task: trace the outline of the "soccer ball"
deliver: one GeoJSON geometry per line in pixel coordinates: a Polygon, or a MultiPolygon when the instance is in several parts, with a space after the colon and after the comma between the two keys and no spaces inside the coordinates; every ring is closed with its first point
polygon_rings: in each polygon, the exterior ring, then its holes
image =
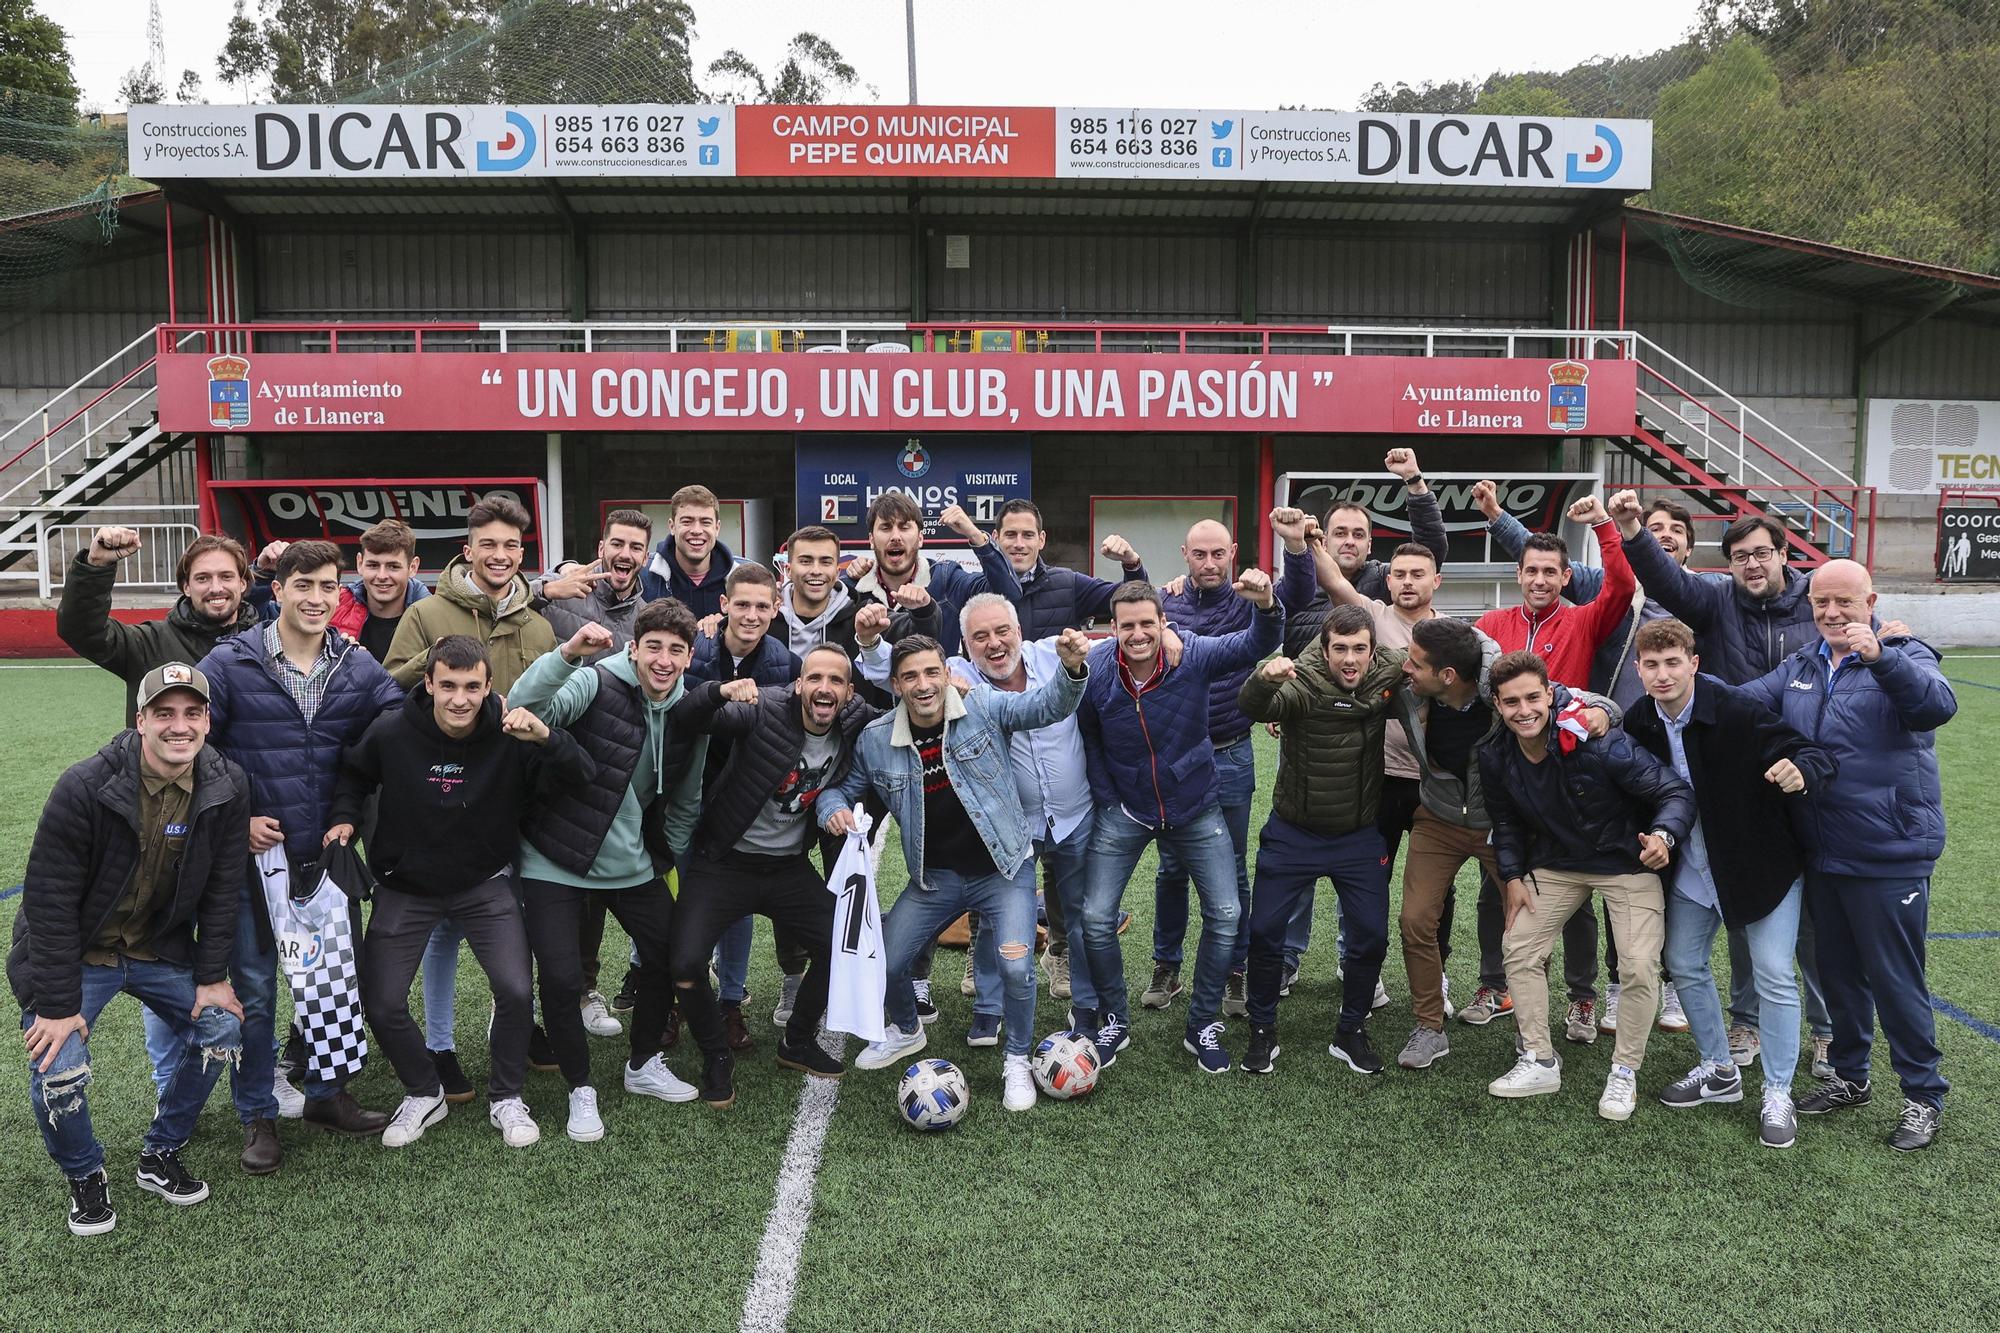
{"type": "Polygon", "coordinates": [[[1030,1058],[1035,1080],[1044,1093],[1055,1099],[1071,1099],[1087,1095],[1096,1087],[1099,1074],[1099,1059],[1096,1044],[1091,1038],[1066,1031],[1051,1034],[1040,1042],[1030,1058]]]}
{"type": "Polygon", "coordinates": [[[969,1103],[969,1087],[963,1072],[950,1062],[940,1058],[917,1061],[907,1069],[898,1087],[897,1106],[904,1122],[914,1128],[927,1131],[944,1130],[956,1126],[965,1116],[969,1103]]]}

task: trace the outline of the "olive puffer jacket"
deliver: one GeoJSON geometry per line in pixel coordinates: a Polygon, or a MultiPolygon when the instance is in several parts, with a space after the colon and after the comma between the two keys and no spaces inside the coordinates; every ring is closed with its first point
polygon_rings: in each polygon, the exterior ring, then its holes
{"type": "Polygon", "coordinates": [[[1294,661],[1295,677],[1277,681],[1254,669],[1238,694],[1239,707],[1253,721],[1281,723],[1280,758],[1273,794],[1273,811],[1291,824],[1322,835],[1337,836],[1375,825],[1382,786],[1384,732],[1401,672],[1402,653],[1378,647],[1353,691],[1341,687],[1317,644],[1294,661]]]}

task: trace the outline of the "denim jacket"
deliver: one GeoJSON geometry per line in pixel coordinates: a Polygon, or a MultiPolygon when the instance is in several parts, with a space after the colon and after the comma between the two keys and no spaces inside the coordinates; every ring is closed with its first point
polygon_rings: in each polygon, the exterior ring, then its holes
{"type": "MultiPolygon", "coordinates": [[[[1050,725],[1074,714],[1087,681],[1060,670],[1047,683],[1021,694],[981,688],[962,698],[955,688],[945,691],[946,719],[943,753],[946,772],[968,816],[1002,875],[1011,878],[1029,856],[1036,828],[1022,810],[1011,757],[1011,734],[1050,725]]],[[[853,807],[872,784],[901,829],[905,860],[915,883],[924,885],[924,788],[921,763],[904,706],[900,705],[868,725],[858,739],[853,767],[838,789],[822,792],[815,806],[823,826],[837,811],[853,807]]]]}

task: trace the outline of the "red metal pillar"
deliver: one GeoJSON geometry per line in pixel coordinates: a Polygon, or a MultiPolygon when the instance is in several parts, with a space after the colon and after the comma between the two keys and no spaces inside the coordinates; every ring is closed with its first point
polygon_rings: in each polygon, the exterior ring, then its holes
{"type": "Polygon", "coordinates": [[[1273,437],[1267,434],[1258,436],[1258,489],[1255,498],[1258,541],[1258,567],[1268,571],[1273,567],[1274,552],[1273,533],[1269,520],[1269,515],[1275,483],[1273,437]]]}
{"type": "Polygon", "coordinates": [[[166,220],[165,226],[167,297],[167,323],[177,323],[175,265],[175,244],[172,201],[168,199],[165,206],[166,220]]]}
{"type": "Polygon", "coordinates": [[[200,435],[194,441],[195,476],[198,488],[198,527],[202,533],[220,532],[220,527],[210,483],[213,479],[212,436],[200,435]]]}
{"type": "Polygon", "coordinates": [[[1618,320],[1617,328],[1621,331],[1626,330],[1627,229],[1627,218],[1621,214],[1620,225],[1618,320]]]}

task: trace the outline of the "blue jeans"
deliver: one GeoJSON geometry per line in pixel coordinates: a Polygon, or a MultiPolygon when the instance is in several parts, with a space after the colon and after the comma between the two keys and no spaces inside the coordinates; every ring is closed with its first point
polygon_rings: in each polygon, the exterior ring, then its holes
{"type": "Polygon", "coordinates": [[[432,930],[420,963],[424,1014],[425,1046],[429,1051],[455,1051],[455,1017],[456,979],[464,934],[455,921],[448,918],[439,922],[432,930]]]}
{"type": "MultiPolygon", "coordinates": [[[[81,965],[81,1016],[91,1029],[110,1000],[121,992],[132,994],[176,1036],[176,1055],[154,1117],[144,1137],[142,1152],[178,1151],[191,1137],[196,1119],[221,1074],[223,1064],[236,1062],[242,1047],[242,1030],[235,1016],[211,1005],[196,1019],[190,1017],[196,990],[192,969],[165,962],[121,958],[115,965],[81,965]]],[[[93,1078],[86,1036],[73,1032],[63,1041],[47,1073],[40,1072],[40,1060],[29,1060],[30,1101],[49,1154],[67,1178],[78,1180],[102,1168],[105,1154],[92,1129],[86,1090],[93,1078]]],[[[22,1014],[23,1032],[34,1024],[32,1011],[22,1014]]]]}
{"type": "Polygon", "coordinates": [[[1389,865],[1381,832],[1373,823],[1341,836],[1319,834],[1273,815],[1261,830],[1253,912],[1240,934],[1249,937],[1248,1011],[1251,1022],[1259,1027],[1275,1025],[1283,966],[1284,939],[1300,898],[1309,893],[1322,874],[1334,880],[1345,938],[1343,1002],[1337,1028],[1345,1033],[1364,1029],[1388,946],[1389,865]]]}
{"type": "MultiPolygon", "coordinates": [[[[1797,927],[1796,956],[1802,987],[1803,1010],[1807,1025],[1816,1039],[1832,1037],[1832,1025],[1817,963],[1815,929],[1810,912],[1800,911],[1797,927]]],[[[1755,965],[1743,931],[1731,929],[1728,941],[1731,978],[1729,1009],[1731,1019],[1735,1022],[1761,1029],[1759,1006],[1760,989],[1755,983],[1755,965]]]]}
{"type": "Polygon", "coordinates": [[[747,995],[747,977],[754,936],[754,924],[751,917],[744,916],[728,927],[717,942],[713,957],[719,983],[718,1001],[724,1006],[741,1006],[747,995]]]}
{"type": "Polygon", "coordinates": [[[1868,1081],[1873,1034],[1878,1016],[1905,1098],[1940,1108],[1949,1085],[1942,1075],[1925,970],[1929,878],[1889,880],[1827,874],[1808,870],[1805,879],[1808,907],[1818,926],[1817,947],[1833,1029],[1829,1058],[1840,1078],[1853,1082],[1868,1081]]]}
{"type": "MultiPolygon", "coordinates": [[[[1087,961],[1081,951],[1083,906],[1088,846],[1093,822],[1086,817],[1062,843],[1044,839],[1033,844],[1034,857],[1041,862],[1044,897],[1053,897],[1063,921],[1071,961],[1072,1006],[1078,1010],[1097,1010],[1097,992],[1087,961]]],[[[975,973],[974,1013],[997,1017],[1003,1013],[1003,988],[1000,980],[999,955],[991,933],[976,916],[971,919],[975,973]]]]}
{"type": "Polygon", "coordinates": [[[1009,1055],[1026,1055],[1038,1039],[1034,1029],[1035,1002],[1034,945],[1036,926],[1034,861],[1026,858],[1011,879],[996,872],[971,879],[952,871],[931,868],[924,875],[927,885],[913,881],[883,918],[886,981],[885,1018],[902,1032],[916,1032],[918,1025],[910,968],[921,951],[944,926],[966,911],[978,912],[986,924],[984,935],[991,940],[1004,992],[1005,1051],[1009,1055]],[[1006,957],[1003,948],[1020,945],[1019,957],[1006,957]]]}
{"type": "MultiPolygon", "coordinates": [[[[1758,1001],[1763,1086],[1766,1091],[1790,1091],[1800,1051],[1800,998],[1793,972],[1803,894],[1802,883],[1795,882],[1777,908],[1739,931],[1746,943],[1758,1001]]],[[[1672,975],[1700,1055],[1705,1062],[1724,1066],[1731,1061],[1722,1006],[1710,967],[1715,935],[1724,924],[1717,909],[1698,905],[1676,891],[1668,891],[1666,905],[1665,968],[1672,975]]]]}
{"type": "MultiPolygon", "coordinates": [[[[1250,734],[1213,752],[1217,776],[1215,795],[1233,847],[1239,921],[1248,922],[1251,909],[1251,888],[1247,856],[1251,804],[1256,790],[1255,753],[1250,734]]],[[[1155,886],[1154,962],[1180,967],[1184,957],[1184,943],[1189,921],[1189,873],[1174,847],[1161,840],[1155,886]]],[[[1287,964],[1295,966],[1310,933],[1311,900],[1309,896],[1287,932],[1287,964]]],[[[1248,934],[1239,931],[1227,970],[1238,975],[1247,969],[1248,934]]]]}
{"type": "Polygon", "coordinates": [[[1203,917],[1188,1019],[1190,1029],[1204,1026],[1216,1017],[1245,914],[1234,877],[1243,864],[1221,807],[1213,803],[1184,824],[1156,829],[1136,822],[1116,803],[1097,808],[1090,844],[1082,927],[1082,938],[1102,1014],[1129,1018],[1129,999],[1116,929],[1123,893],[1144,848],[1158,839],[1163,863],[1169,849],[1191,870],[1203,917]]]}

